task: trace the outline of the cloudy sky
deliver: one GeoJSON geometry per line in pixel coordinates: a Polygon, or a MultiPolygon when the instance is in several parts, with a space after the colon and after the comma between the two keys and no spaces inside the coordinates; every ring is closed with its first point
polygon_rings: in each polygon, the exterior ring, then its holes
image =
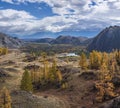
{"type": "Polygon", "coordinates": [[[102,29],[111,25],[120,25],[120,0],[0,0],[0,32],[3,32],[13,36],[17,36],[21,38],[32,38],[51,37],[55,37],[59,35],[63,35],[82,36],[90,36],[88,37],[94,36],[99,33],[102,29]]]}

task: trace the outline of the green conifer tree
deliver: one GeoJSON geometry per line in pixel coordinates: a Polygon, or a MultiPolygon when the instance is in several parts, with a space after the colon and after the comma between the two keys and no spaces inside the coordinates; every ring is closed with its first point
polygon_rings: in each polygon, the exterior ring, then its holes
{"type": "Polygon", "coordinates": [[[28,91],[33,91],[33,87],[31,77],[29,74],[29,73],[26,69],[25,72],[23,74],[21,82],[21,87],[20,85],[21,90],[28,91]]]}

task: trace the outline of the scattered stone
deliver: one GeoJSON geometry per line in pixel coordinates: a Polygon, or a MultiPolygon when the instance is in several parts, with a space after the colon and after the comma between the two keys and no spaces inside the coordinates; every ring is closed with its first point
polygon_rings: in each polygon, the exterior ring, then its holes
{"type": "Polygon", "coordinates": [[[115,86],[116,87],[120,87],[120,77],[118,76],[114,76],[116,77],[113,77],[112,81],[115,86]]]}
{"type": "Polygon", "coordinates": [[[97,74],[96,74],[93,72],[83,72],[83,73],[79,75],[79,77],[84,79],[87,80],[97,80],[97,74]]]}
{"type": "Polygon", "coordinates": [[[0,69],[0,78],[5,77],[9,77],[11,75],[7,74],[7,73],[4,69],[0,69]]]}
{"type": "Polygon", "coordinates": [[[120,108],[120,96],[118,97],[117,97],[105,103],[98,108],[120,108]]]}
{"type": "Polygon", "coordinates": [[[29,70],[35,70],[33,69],[37,70],[41,67],[37,65],[28,65],[23,68],[29,70]]]}

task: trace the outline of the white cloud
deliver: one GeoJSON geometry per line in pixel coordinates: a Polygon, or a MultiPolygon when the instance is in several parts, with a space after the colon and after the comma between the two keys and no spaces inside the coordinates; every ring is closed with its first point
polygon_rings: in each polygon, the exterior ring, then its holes
{"type": "Polygon", "coordinates": [[[114,5],[117,9],[120,9],[120,0],[119,2],[115,2],[114,5]]]}
{"type": "Polygon", "coordinates": [[[15,0],[1,0],[5,2],[18,4],[22,3],[26,3],[28,2],[33,3],[37,2],[38,3],[44,2],[50,6],[52,10],[52,12],[59,15],[60,16],[55,15],[57,16],[46,17],[42,19],[39,19],[31,15],[30,14],[30,13],[23,11],[19,11],[10,9],[4,10],[0,10],[0,28],[2,27],[4,28],[8,26],[8,27],[7,31],[11,31],[17,33],[21,33],[25,34],[29,33],[30,34],[42,31],[46,31],[59,32],[65,30],[82,30],[86,29],[87,30],[96,29],[100,29],[110,25],[119,25],[120,23],[120,0],[15,0]]]}
{"type": "Polygon", "coordinates": [[[11,9],[6,9],[8,10],[0,10],[0,25],[1,31],[13,33],[21,35],[29,35],[37,32],[44,31],[58,32],[63,30],[64,29],[69,28],[73,23],[77,23],[78,22],[74,20],[69,18],[70,19],[67,19],[63,17],[60,16],[48,17],[41,19],[41,20],[36,18],[28,13],[24,11],[19,11],[11,9]]]}
{"type": "Polygon", "coordinates": [[[14,3],[13,0],[1,0],[1,1],[13,4],[14,3]]]}

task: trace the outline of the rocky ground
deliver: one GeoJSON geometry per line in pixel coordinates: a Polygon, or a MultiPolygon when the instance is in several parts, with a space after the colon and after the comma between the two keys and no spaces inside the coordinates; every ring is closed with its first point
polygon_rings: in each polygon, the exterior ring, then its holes
{"type": "Polygon", "coordinates": [[[51,96],[46,97],[34,95],[31,93],[26,92],[22,91],[14,91],[12,94],[13,99],[12,97],[13,104],[12,102],[13,106],[13,108],[69,108],[69,106],[66,106],[68,105],[64,103],[64,101],[59,99],[59,98],[51,96]]]}

